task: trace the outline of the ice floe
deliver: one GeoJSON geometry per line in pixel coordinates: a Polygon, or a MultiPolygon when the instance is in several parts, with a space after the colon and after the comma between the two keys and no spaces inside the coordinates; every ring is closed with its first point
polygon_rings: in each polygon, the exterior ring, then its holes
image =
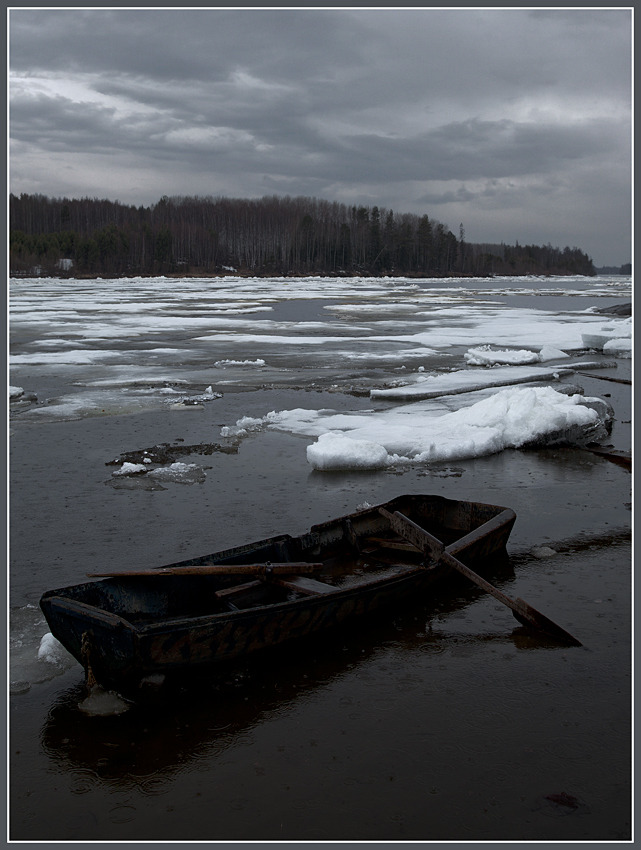
{"type": "MultiPolygon", "coordinates": [[[[618,320],[612,320],[606,324],[601,324],[601,327],[594,326],[587,332],[582,334],[582,341],[585,348],[605,351],[607,346],[614,341],[625,340],[629,340],[631,345],[632,323],[632,318],[626,318],[618,320]]],[[[626,347],[616,346],[611,346],[609,350],[626,350],[626,347]]]]}
{"type": "MultiPolygon", "coordinates": [[[[125,476],[130,478],[144,476],[146,480],[183,484],[204,483],[207,473],[197,464],[178,461],[165,466],[149,468],[150,459],[147,463],[140,463],[124,462],[120,468],[112,472],[112,477],[119,478],[125,476]]],[[[133,489],[132,485],[127,485],[127,489],[133,489]]],[[[143,484],[143,489],[147,489],[147,485],[143,484]]]]}
{"type": "Polygon", "coordinates": [[[112,472],[113,476],[133,475],[140,474],[147,474],[147,467],[143,464],[136,464],[129,462],[124,462],[121,467],[121,468],[112,472]]]}
{"type": "Polygon", "coordinates": [[[264,359],[259,358],[254,360],[237,360],[229,359],[216,361],[213,365],[217,368],[222,368],[231,366],[235,367],[239,366],[244,367],[255,367],[262,368],[266,366],[266,363],[264,359]]]}
{"type": "MultiPolygon", "coordinates": [[[[441,280],[394,278],[329,277],[243,278],[232,275],[219,278],[126,278],[95,281],[31,278],[11,280],[11,387],[28,386],[35,394],[11,398],[11,415],[34,423],[165,409],[202,412],[220,389],[228,392],[249,387],[345,388],[351,393],[395,403],[423,397],[436,379],[438,393],[467,391],[489,385],[479,380],[479,372],[491,372],[494,386],[501,387],[501,369],[548,368],[528,380],[555,380],[598,337],[598,350],[620,360],[630,356],[631,320],[595,313],[592,304],[582,310],[581,298],[630,299],[630,277],[583,278],[579,276],[441,280]],[[568,296],[572,301],[558,307],[545,304],[546,296],[568,296]],[[465,371],[468,384],[446,390],[456,373],[465,371]],[[535,294],[542,297],[543,309],[529,307],[535,294]],[[528,301],[518,304],[518,295],[528,295],[528,301]],[[247,315],[270,312],[270,318],[247,315]],[[509,295],[510,304],[495,300],[509,295]],[[212,395],[201,392],[210,384],[212,395]]],[[[512,373],[505,386],[525,380],[512,373]]]]}
{"type": "Polygon", "coordinates": [[[203,483],[206,477],[206,473],[198,464],[179,462],[174,462],[171,465],[150,470],[147,474],[152,478],[165,482],[185,484],[203,483]]]}
{"type": "Polygon", "coordinates": [[[558,392],[551,387],[511,387],[487,395],[455,410],[456,400],[442,398],[438,404],[426,401],[403,405],[382,411],[369,410],[346,414],[324,409],[318,410],[296,409],[270,413],[261,419],[239,420],[235,428],[224,429],[226,434],[240,436],[264,427],[317,438],[306,450],[307,461],[316,470],[381,469],[396,465],[419,464],[482,456],[511,448],[568,443],[583,444],[606,436],[611,426],[612,411],[604,401],[576,394],[570,395],[558,392]]]}
{"type": "Polygon", "coordinates": [[[402,383],[382,389],[373,389],[369,395],[374,399],[403,400],[437,398],[441,396],[474,391],[494,387],[499,387],[531,382],[554,381],[565,375],[569,375],[577,368],[601,368],[603,363],[583,362],[569,365],[557,364],[550,366],[497,366],[487,370],[468,369],[436,374],[426,375],[422,373],[409,375],[402,383]]]}
{"type": "Polygon", "coordinates": [[[606,354],[617,357],[626,358],[631,358],[632,354],[632,342],[631,338],[624,338],[620,339],[616,338],[607,341],[603,346],[603,352],[606,354]]]}
{"type": "Polygon", "coordinates": [[[41,638],[37,656],[39,660],[63,668],[67,666],[69,662],[69,654],[58,640],[52,634],[48,632],[41,638]]]}
{"type": "Polygon", "coordinates": [[[78,663],[51,634],[39,606],[27,602],[25,606],[11,608],[9,617],[10,681],[10,694],[17,695],[28,692],[32,685],[50,680],[57,677],[78,663]]]}
{"type": "Polygon", "coordinates": [[[469,349],[464,356],[465,361],[471,366],[519,365],[530,364],[568,357],[566,353],[550,346],[544,346],[539,352],[523,349],[518,350],[510,349],[494,350],[490,344],[477,348],[469,349]]]}

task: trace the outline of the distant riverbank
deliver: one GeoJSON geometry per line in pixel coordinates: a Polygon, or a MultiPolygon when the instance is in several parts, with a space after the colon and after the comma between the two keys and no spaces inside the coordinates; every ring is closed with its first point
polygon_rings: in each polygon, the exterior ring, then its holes
{"type": "Polygon", "coordinates": [[[505,275],[460,273],[432,273],[428,274],[412,272],[397,275],[386,273],[379,274],[367,271],[355,272],[284,272],[279,274],[266,271],[255,271],[246,269],[234,270],[193,272],[176,271],[159,273],[144,273],[132,272],[115,274],[111,273],[86,273],[72,274],[66,273],[44,274],[14,271],[10,272],[10,277],[15,279],[32,278],[71,280],[132,279],[149,279],[160,278],[183,279],[223,279],[227,278],[260,279],[286,278],[301,279],[329,278],[334,279],[347,279],[360,278],[383,279],[398,278],[416,280],[458,280],[520,278],[558,279],[568,277],[584,277],[590,280],[599,275],[587,275],[571,273],[541,274],[525,273],[505,275]]]}

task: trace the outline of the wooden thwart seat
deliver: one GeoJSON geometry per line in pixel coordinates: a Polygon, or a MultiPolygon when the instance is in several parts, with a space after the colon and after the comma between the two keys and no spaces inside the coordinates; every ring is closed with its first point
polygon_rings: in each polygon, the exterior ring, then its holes
{"type": "Polygon", "coordinates": [[[219,590],[215,592],[215,596],[220,599],[225,599],[237,594],[256,588],[263,584],[260,580],[256,579],[251,581],[219,590]]]}
{"type": "Polygon", "coordinates": [[[391,549],[400,551],[411,552],[415,552],[420,551],[412,544],[401,540],[378,537],[369,537],[366,542],[375,544],[377,548],[391,549]]]}
{"type": "Polygon", "coordinates": [[[291,590],[297,591],[306,595],[317,595],[335,592],[338,588],[323,582],[304,576],[289,576],[286,578],[282,576],[272,576],[268,581],[291,590]]]}
{"type": "Polygon", "coordinates": [[[241,602],[237,598],[247,591],[253,590],[263,585],[262,580],[256,579],[244,583],[219,590],[214,594],[217,599],[226,604],[227,608],[232,611],[239,611],[238,605],[243,607],[241,602]],[[234,599],[239,603],[235,605],[234,599]]]}
{"type": "MultiPolygon", "coordinates": [[[[278,575],[272,575],[267,579],[268,583],[276,585],[307,595],[317,595],[329,593],[338,590],[331,585],[305,576],[295,575],[282,576],[278,575]]],[[[266,582],[258,579],[216,591],[215,596],[219,599],[231,603],[235,596],[262,586],[266,582]]]]}

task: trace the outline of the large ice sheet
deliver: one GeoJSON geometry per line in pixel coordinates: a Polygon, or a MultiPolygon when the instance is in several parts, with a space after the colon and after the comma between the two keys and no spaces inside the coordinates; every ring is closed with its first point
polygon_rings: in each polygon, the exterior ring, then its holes
{"type": "Polygon", "coordinates": [[[369,410],[346,414],[324,409],[318,410],[298,409],[272,412],[261,418],[242,418],[234,426],[222,428],[222,436],[244,436],[251,431],[268,428],[316,438],[316,442],[307,447],[307,459],[313,468],[320,470],[380,469],[399,464],[440,462],[481,456],[528,445],[548,445],[563,442],[582,444],[606,435],[611,414],[606,404],[598,399],[588,399],[578,394],[567,395],[549,387],[510,387],[481,397],[466,397],[470,403],[456,408],[452,399],[442,399],[438,402],[425,401],[382,411],[369,410]]]}

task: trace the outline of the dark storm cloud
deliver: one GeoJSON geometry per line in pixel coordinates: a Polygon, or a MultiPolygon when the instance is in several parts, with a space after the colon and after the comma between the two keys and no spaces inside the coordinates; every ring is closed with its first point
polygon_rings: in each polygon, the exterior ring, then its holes
{"type": "Polygon", "coordinates": [[[80,109],[68,99],[58,96],[53,97],[40,94],[25,100],[19,99],[12,104],[11,125],[13,138],[34,145],[39,145],[52,151],[61,150],[97,151],[109,150],[114,122],[114,110],[104,107],[93,106],[80,109]]]}
{"type": "MultiPolygon", "coordinates": [[[[422,179],[435,180],[463,180],[535,174],[553,169],[570,167],[573,161],[601,155],[612,150],[610,122],[590,121],[571,127],[519,124],[506,120],[493,122],[472,120],[447,125],[413,139],[391,139],[373,135],[352,137],[350,141],[352,156],[348,167],[357,169],[357,177],[364,180],[371,179],[383,169],[385,174],[378,176],[381,181],[422,179]]],[[[348,178],[347,172],[344,168],[340,175],[343,180],[348,178]]]]}
{"type": "Polygon", "coordinates": [[[504,225],[484,215],[490,205],[512,207],[518,197],[528,241],[540,241],[555,214],[560,243],[569,210],[574,210],[575,229],[586,221],[581,246],[602,263],[629,260],[630,92],[630,13],[626,10],[438,10],[57,9],[10,12],[12,191],[117,197],[124,202],[151,203],[163,194],[222,194],[253,197],[268,193],[312,194],[334,200],[375,204],[402,212],[427,212],[442,220],[465,220],[469,240],[511,240],[512,234],[493,232],[504,225]],[[597,231],[585,203],[608,211],[597,231]]]}

